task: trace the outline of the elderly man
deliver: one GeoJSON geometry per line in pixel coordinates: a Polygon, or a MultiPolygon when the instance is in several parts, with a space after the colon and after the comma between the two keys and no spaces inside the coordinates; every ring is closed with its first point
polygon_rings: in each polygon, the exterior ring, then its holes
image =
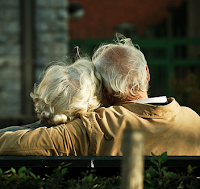
{"type": "Polygon", "coordinates": [[[49,128],[39,128],[29,132],[23,131],[18,131],[10,133],[6,132],[0,135],[0,155],[90,155],[99,156],[97,155],[114,156],[123,155],[121,147],[122,145],[123,132],[126,128],[140,130],[144,133],[145,138],[144,155],[151,155],[151,153],[160,154],[167,151],[169,155],[200,155],[200,119],[199,115],[189,108],[180,106],[174,98],[159,97],[153,98],[148,98],[148,85],[150,76],[146,60],[142,52],[132,44],[131,40],[125,38],[114,44],[104,45],[98,48],[94,54],[93,61],[97,70],[102,77],[103,83],[103,94],[111,106],[107,108],[101,107],[94,112],[90,112],[81,116],[73,121],[68,123],[49,128]],[[13,140],[10,146],[5,142],[13,140]],[[22,141],[26,139],[26,142],[22,141]]]}
{"type": "MultiPolygon", "coordinates": [[[[133,45],[130,39],[123,38],[123,37],[115,44],[109,44],[99,47],[93,55],[93,61],[97,70],[102,77],[103,83],[103,95],[112,106],[108,108],[103,108],[96,110],[102,120],[98,121],[100,126],[107,126],[113,129],[109,129],[109,138],[115,140],[121,133],[123,129],[129,127],[133,129],[137,129],[143,131],[146,139],[144,150],[145,155],[150,155],[152,151],[156,154],[160,154],[165,151],[167,151],[169,155],[200,155],[200,119],[199,115],[188,107],[181,107],[174,98],[158,97],[148,98],[148,84],[150,80],[149,70],[144,55],[137,47],[133,45]]],[[[117,141],[118,142],[121,146],[121,142],[117,141]]]]}

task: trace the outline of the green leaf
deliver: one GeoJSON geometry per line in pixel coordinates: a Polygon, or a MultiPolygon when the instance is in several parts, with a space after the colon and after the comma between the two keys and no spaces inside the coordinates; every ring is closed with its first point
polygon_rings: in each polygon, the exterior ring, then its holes
{"type": "Polygon", "coordinates": [[[48,178],[51,177],[47,174],[44,175],[48,178]]]}
{"type": "Polygon", "coordinates": [[[169,168],[167,167],[162,167],[161,170],[163,172],[167,170],[169,168]]]}
{"type": "Polygon", "coordinates": [[[173,178],[175,175],[175,173],[173,172],[169,172],[167,176],[170,178],[173,178]]]}
{"type": "Polygon", "coordinates": [[[1,168],[0,169],[0,175],[4,173],[3,172],[1,168]]]}
{"type": "Polygon", "coordinates": [[[9,170],[5,171],[4,174],[10,174],[12,172],[10,168],[9,170]]]}
{"type": "Polygon", "coordinates": [[[16,170],[13,168],[11,168],[12,173],[16,173],[16,170]]]}
{"type": "Polygon", "coordinates": [[[57,169],[56,167],[53,171],[53,173],[57,173],[63,168],[60,166],[59,165],[57,169]]]}
{"type": "Polygon", "coordinates": [[[189,174],[192,173],[192,166],[190,165],[188,165],[188,172],[189,174]]]}
{"type": "Polygon", "coordinates": [[[62,174],[66,174],[68,172],[68,168],[63,168],[61,172],[62,174]]]}
{"type": "Polygon", "coordinates": [[[153,158],[150,158],[150,161],[156,165],[158,168],[159,165],[157,161],[153,158]]]}
{"type": "Polygon", "coordinates": [[[36,175],[32,172],[30,170],[30,175],[35,179],[37,179],[36,175]]]}
{"type": "Polygon", "coordinates": [[[151,174],[147,172],[146,175],[146,180],[151,180],[151,174]]]}
{"type": "Polygon", "coordinates": [[[91,182],[93,179],[93,174],[91,173],[90,172],[89,176],[84,176],[86,177],[82,178],[82,182],[91,182]]]}
{"type": "Polygon", "coordinates": [[[162,153],[160,157],[160,161],[161,163],[165,163],[168,159],[168,157],[167,152],[163,152],[165,153],[162,153]]]}
{"type": "Polygon", "coordinates": [[[22,167],[18,170],[18,174],[20,174],[25,171],[26,171],[26,167],[24,166],[22,167]]]}
{"type": "Polygon", "coordinates": [[[151,153],[154,160],[158,160],[158,156],[156,156],[152,151],[151,153]]]}
{"type": "Polygon", "coordinates": [[[150,174],[152,178],[153,177],[157,174],[156,168],[155,170],[151,165],[145,172],[147,173],[145,174],[150,174]]]}
{"type": "Polygon", "coordinates": [[[83,177],[82,180],[82,182],[85,182],[87,177],[83,177]]]}
{"type": "Polygon", "coordinates": [[[189,175],[190,174],[194,171],[195,168],[196,170],[197,166],[192,167],[191,165],[187,165],[189,166],[187,167],[188,169],[187,171],[189,175]]]}
{"type": "Polygon", "coordinates": [[[91,172],[88,177],[88,181],[91,182],[93,179],[93,174],[91,172]]]}

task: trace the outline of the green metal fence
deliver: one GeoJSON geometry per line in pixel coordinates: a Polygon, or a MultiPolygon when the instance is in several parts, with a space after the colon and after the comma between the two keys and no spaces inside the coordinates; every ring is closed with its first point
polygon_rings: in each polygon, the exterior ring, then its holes
{"type": "MultiPolygon", "coordinates": [[[[171,83],[172,76],[179,78],[186,76],[186,72],[191,71],[195,72],[196,75],[199,75],[200,67],[200,38],[156,38],[158,39],[150,38],[140,38],[142,39],[136,38],[138,39],[132,39],[133,43],[139,45],[141,50],[145,54],[150,70],[151,77],[150,88],[150,96],[158,96],[162,95],[173,96],[174,94],[174,90],[171,83]]],[[[72,50],[74,46],[79,46],[82,51],[90,55],[92,55],[94,49],[103,43],[108,43],[114,41],[107,39],[85,39],[83,40],[72,40],[70,43],[70,47],[72,50]]]]}

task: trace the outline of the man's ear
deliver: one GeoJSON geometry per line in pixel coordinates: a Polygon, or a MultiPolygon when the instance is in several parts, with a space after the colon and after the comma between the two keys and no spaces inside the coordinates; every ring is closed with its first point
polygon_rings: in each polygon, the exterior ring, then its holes
{"type": "Polygon", "coordinates": [[[146,66],[147,76],[148,83],[150,80],[150,75],[148,66],[146,66]]]}

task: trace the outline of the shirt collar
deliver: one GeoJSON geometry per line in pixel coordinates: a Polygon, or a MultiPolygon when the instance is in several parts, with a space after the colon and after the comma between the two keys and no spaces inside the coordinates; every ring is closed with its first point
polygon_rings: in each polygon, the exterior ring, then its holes
{"type": "Polygon", "coordinates": [[[172,98],[167,98],[167,103],[161,103],[157,105],[156,105],[152,103],[151,104],[147,103],[140,103],[133,101],[128,101],[121,103],[116,104],[116,106],[122,106],[140,117],[149,118],[160,118],[172,116],[176,114],[181,110],[180,107],[180,106],[175,99],[171,97],[172,98]],[[164,105],[161,105],[162,104],[164,105]]]}
{"type": "Polygon", "coordinates": [[[159,97],[155,97],[143,99],[140,99],[132,101],[133,102],[142,103],[146,104],[147,103],[167,103],[168,101],[167,102],[167,97],[165,96],[161,96],[159,97]]]}

